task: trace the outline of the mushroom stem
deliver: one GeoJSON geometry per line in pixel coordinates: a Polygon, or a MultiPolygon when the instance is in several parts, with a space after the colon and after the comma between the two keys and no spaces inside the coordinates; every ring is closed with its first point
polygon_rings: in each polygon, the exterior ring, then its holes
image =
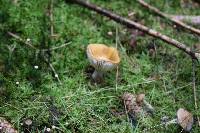
{"type": "Polygon", "coordinates": [[[150,103],[149,103],[145,100],[143,101],[145,106],[145,110],[153,115],[154,113],[154,109],[150,103]]]}
{"type": "Polygon", "coordinates": [[[95,82],[99,82],[103,81],[103,72],[95,69],[95,70],[92,75],[92,79],[93,78],[95,82]]]}
{"type": "Polygon", "coordinates": [[[167,122],[166,121],[166,126],[172,124],[177,124],[178,122],[177,123],[177,118],[175,119],[173,119],[167,122]]]}

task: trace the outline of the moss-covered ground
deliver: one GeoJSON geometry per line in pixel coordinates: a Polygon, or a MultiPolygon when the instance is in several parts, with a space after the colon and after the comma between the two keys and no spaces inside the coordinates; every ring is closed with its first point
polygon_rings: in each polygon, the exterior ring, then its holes
{"type": "MultiPolygon", "coordinates": [[[[50,32],[49,28],[51,24],[47,15],[48,13],[50,0],[18,0],[16,5],[12,0],[0,0],[0,66],[1,70],[0,77],[0,115],[10,121],[19,132],[24,131],[22,124],[23,120],[29,118],[33,120],[33,126],[30,132],[34,133],[38,132],[42,132],[45,127],[50,127],[54,125],[58,128],[53,132],[76,133],[135,133],[144,132],[143,128],[148,128],[160,124],[160,120],[163,116],[167,116],[171,119],[175,118],[176,112],[179,108],[184,108],[196,115],[200,115],[200,110],[195,111],[192,83],[192,61],[190,57],[178,49],[168,45],[162,41],[151,37],[147,35],[137,37],[137,46],[133,50],[129,45],[131,38],[131,30],[109,19],[74,4],[67,3],[63,0],[54,0],[53,17],[54,32],[58,36],[50,40],[50,32]],[[120,53],[121,60],[116,79],[116,70],[107,73],[103,84],[99,85],[93,84],[87,77],[89,62],[86,55],[86,46],[91,43],[103,43],[117,48],[120,53]],[[153,118],[140,118],[137,128],[133,128],[128,120],[126,115],[115,113],[124,111],[124,107],[120,97],[124,92],[139,93],[145,93],[148,101],[152,104],[155,109],[155,113],[153,118]],[[42,59],[43,54],[28,47],[23,43],[7,35],[8,31],[15,33],[24,39],[29,39],[34,47],[41,48],[55,47],[70,42],[68,46],[52,51],[47,54],[58,75],[61,79],[62,85],[59,84],[50,68],[42,59]],[[149,47],[153,47],[157,49],[153,53],[149,47]],[[38,65],[38,70],[33,67],[38,65]],[[14,51],[8,50],[14,47],[14,51]]],[[[187,32],[180,28],[176,28],[171,22],[161,18],[145,9],[134,0],[91,0],[91,2],[111,10],[125,17],[130,18],[184,43],[191,47],[196,44],[200,44],[200,37],[187,32]],[[127,16],[133,11],[133,16],[127,16]]],[[[147,2],[168,14],[200,15],[200,5],[194,3],[189,0],[175,0],[171,1],[167,0],[147,0],[147,2]]],[[[182,131],[176,124],[170,125],[166,128],[159,126],[145,131],[151,133],[177,133],[182,131]]],[[[199,66],[196,62],[196,79],[198,105],[200,106],[199,66]]],[[[194,133],[200,133],[199,127],[195,124],[192,131],[194,133]]]]}

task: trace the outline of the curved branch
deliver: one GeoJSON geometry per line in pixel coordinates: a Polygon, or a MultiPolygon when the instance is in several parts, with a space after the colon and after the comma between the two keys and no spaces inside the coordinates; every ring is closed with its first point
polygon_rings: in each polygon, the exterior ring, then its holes
{"type": "Polygon", "coordinates": [[[189,55],[194,59],[198,59],[197,60],[200,58],[200,54],[199,53],[195,53],[190,49],[192,48],[188,47],[184,44],[174,39],[160,33],[141,24],[126,18],[124,18],[108,10],[102,8],[93,4],[89,3],[88,1],[78,0],[69,0],[71,2],[82,6],[94,11],[111,19],[119,23],[131,28],[135,28],[139,30],[148,34],[149,35],[162,40],[168,44],[173,46],[183,51],[189,55]]]}

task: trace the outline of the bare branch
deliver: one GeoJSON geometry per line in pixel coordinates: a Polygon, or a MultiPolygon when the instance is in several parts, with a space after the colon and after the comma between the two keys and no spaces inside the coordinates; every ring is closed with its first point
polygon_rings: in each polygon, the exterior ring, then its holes
{"type": "Polygon", "coordinates": [[[171,18],[181,21],[190,23],[195,25],[199,25],[200,23],[200,16],[196,16],[182,15],[169,15],[171,18]]]}
{"type": "Polygon", "coordinates": [[[131,28],[135,28],[139,30],[148,34],[149,35],[162,40],[173,46],[174,46],[183,51],[189,55],[193,58],[198,60],[199,57],[200,59],[200,55],[199,53],[195,53],[188,47],[184,44],[174,39],[160,33],[141,24],[136,22],[129,19],[124,18],[107,10],[95,5],[85,1],[81,0],[67,0],[65,1],[70,1],[76,4],[78,4],[89,9],[94,11],[111,19],[119,23],[131,28]]]}
{"type": "MultiPolygon", "coordinates": [[[[196,69],[195,60],[192,60],[192,75],[193,79],[192,82],[193,86],[193,90],[194,100],[195,110],[198,111],[197,97],[196,90],[196,69]]],[[[197,116],[198,125],[200,126],[200,118],[197,116]]]]}
{"type": "Polygon", "coordinates": [[[192,32],[193,33],[198,34],[196,35],[200,35],[200,30],[190,26],[181,21],[177,19],[173,19],[175,18],[169,16],[169,15],[162,12],[158,9],[150,5],[144,1],[142,0],[137,0],[140,4],[152,11],[159,15],[160,16],[169,20],[177,25],[178,25],[192,32]]]}

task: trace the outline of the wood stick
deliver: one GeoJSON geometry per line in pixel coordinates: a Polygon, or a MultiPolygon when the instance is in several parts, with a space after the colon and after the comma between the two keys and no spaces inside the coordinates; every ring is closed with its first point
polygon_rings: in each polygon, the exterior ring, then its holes
{"type": "Polygon", "coordinates": [[[51,37],[55,36],[54,35],[54,29],[53,20],[54,22],[53,17],[53,4],[54,0],[51,0],[50,7],[50,12],[49,10],[50,14],[50,27],[51,25],[50,29],[51,33],[51,37]]]}
{"type": "Polygon", "coordinates": [[[177,25],[182,27],[183,28],[187,29],[189,31],[198,35],[200,35],[200,30],[190,26],[181,21],[177,19],[175,19],[169,16],[169,15],[162,12],[158,9],[150,5],[144,1],[142,0],[137,0],[141,5],[145,7],[154,12],[160,16],[169,20],[177,25]]]}
{"type": "MultiPolygon", "coordinates": [[[[192,84],[193,88],[194,101],[195,109],[198,113],[198,111],[197,97],[196,90],[196,67],[195,60],[192,60],[192,78],[193,76],[192,82],[193,86],[192,84]]],[[[200,119],[198,115],[197,118],[198,126],[200,126],[200,119]]]]}
{"type": "Polygon", "coordinates": [[[184,44],[178,41],[160,33],[143,25],[129,19],[124,18],[116,14],[112,13],[112,12],[97,6],[88,2],[81,0],[65,0],[82,6],[94,11],[111,19],[119,23],[131,28],[135,28],[139,30],[148,34],[149,35],[162,40],[173,46],[174,46],[183,51],[189,55],[193,58],[198,60],[199,57],[200,59],[200,55],[199,53],[195,53],[188,47],[184,44]]]}
{"type": "Polygon", "coordinates": [[[169,15],[169,14],[167,15],[174,19],[181,21],[190,23],[196,25],[200,25],[200,16],[196,16],[182,15],[169,15]]]}

